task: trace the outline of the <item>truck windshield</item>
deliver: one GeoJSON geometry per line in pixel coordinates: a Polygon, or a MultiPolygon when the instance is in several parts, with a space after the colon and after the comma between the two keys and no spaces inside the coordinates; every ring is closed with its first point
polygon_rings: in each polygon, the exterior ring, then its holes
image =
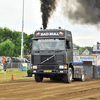
{"type": "Polygon", "coordinates": [[[33,40],[33,46],[32,48],[34,51],[37,50],[35,51],[40,50],[65,50],[65,40],[63,39],[36,39],[38,40],[33,40]]]}

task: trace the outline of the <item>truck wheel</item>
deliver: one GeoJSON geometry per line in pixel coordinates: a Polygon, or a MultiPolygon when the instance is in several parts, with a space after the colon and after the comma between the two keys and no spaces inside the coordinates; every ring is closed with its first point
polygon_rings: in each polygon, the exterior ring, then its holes
{"type": "Polygon", "coordinates": [[[71,83],[72,81],[72,69],[70,67],[69,69],[68,72],[69,70],[68,75],[66,73],[63,77],[63,79],[65,83],[71,83]]]}
{"type": "Polygon", "coordinates": [[[83,70],[80,81],[84,82],[85,80],[84,70],[83,70]]]}
{"type": "Polygon", "coordinates": [[[35,81],[38,82],[42,82],[43,78],[43,76],[39,74],[35,74],[35,81]]]}

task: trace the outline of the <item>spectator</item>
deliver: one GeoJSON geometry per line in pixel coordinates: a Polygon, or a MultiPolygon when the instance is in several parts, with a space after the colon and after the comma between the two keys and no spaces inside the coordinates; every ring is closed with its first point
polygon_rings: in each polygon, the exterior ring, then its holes
{"type": "Polygon", "coordinates": [[[1,58],[2,60],[3,66],[4,68],[5,61],[5,57],[2,56],[1,58]]]}
{"type": "Polygon", "coordinates": [[[6,71],[8,63],[7,58],[5,59],[4,70],[5,72],[4,73],[6,74],[6,71]]]}
{"type": "Polygon", "coordinates": [[[2,57],[3,66],[5,63],[5,57],[2,57]]]}

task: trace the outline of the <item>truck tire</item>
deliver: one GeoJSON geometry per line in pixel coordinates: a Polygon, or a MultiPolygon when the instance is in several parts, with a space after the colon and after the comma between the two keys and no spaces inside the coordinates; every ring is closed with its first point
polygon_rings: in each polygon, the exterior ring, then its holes
{"type": "Polygon", "coordinates": [[[85,80],[84,70],[83,69],[82,74],[80,80],[80,81],[84,82],[85,80]]]}
{"type": "Polygon", "coordinates": [[[43,76],[39,74],[35,74],[35,81],[38,82],[42,82],[43,78],[43,76]]]}
{"type": "Polygon", "coordinates": [[[72,70],[73,69],[69,68],[68,72],[68,76],[66,73],[63,77],[63,79],[65,83],[71,83],[72,81],[72,70]]]}

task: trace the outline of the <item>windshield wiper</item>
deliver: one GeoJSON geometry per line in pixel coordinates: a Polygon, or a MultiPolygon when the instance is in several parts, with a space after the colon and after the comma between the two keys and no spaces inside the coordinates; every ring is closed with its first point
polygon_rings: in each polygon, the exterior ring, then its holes
{"type": "Polygon", "coordinates": [[[52,56],[41,62],[41,64],[42,64],[47,61],[53,58],[55,55],[52,55],[52,56]]]}

